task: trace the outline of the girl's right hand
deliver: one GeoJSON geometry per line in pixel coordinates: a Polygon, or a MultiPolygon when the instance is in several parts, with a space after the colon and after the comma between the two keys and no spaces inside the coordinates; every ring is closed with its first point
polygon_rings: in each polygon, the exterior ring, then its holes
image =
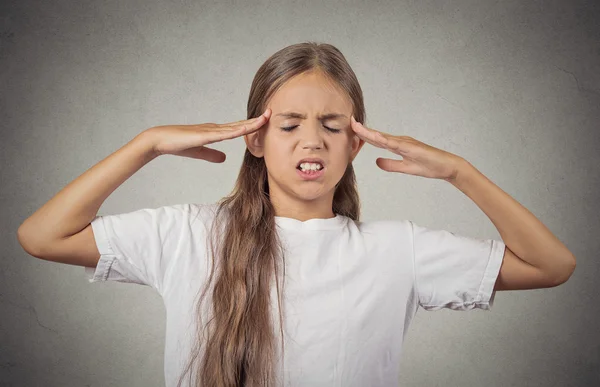
{"type": "Polygon", "coordinates": [[[157,156],[167,154],[206,160],[211,162],[218,163],[225,161],[226,157],[225,153],[211,148],[205,147],[204,145],[234,138],[251,133],[258,130],[266,124],[270,118],[271,110],[268,108],[261,116],[246,120],[223,124],[207,123],[195,125],[166,125],[153,127],[147,130],[153,139],[153,149],[157,156]]]}

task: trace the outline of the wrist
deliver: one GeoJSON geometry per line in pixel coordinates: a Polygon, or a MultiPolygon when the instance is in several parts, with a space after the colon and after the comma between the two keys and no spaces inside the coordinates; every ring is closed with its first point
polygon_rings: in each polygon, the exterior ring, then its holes
{"type": "Polygon", "coordinates": [[[152,158],[152,159],[158,157],[160,154],[156,148],[157,141],[156,140],[155,132],[152,129],[154,128],[149,128],[138,134],[134,139],[135,142],[139,143],[141,147],[145,149],[146,156],[152,158]]]}
{"type": "Polygon", "coordinates": [[[473,171],[475,169],[473,165],[463,158],[459,157],[456,162],[456,171],[454,175],[446,180],[452,184],[458,187],[460,185],[464,183],[464,182],[469,176],[473,171]]]}

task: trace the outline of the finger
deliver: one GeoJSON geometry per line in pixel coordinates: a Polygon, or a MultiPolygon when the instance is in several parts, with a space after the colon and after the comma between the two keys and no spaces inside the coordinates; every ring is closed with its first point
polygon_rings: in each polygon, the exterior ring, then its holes
{"type": "Polygon", "coordinates": [[[268,116],[267,118],[264,114],[254,119],[249,121],[249,122],[232,127],[233,128],[231,129],[236,131],[241,130],[246,133],[250,133],[255,131],[263,127],[268,121],[268,116]]]}
{"type": "Polygon", "coordinates": [[[256,123],[257,122],[263,122],[263,125],[270,117],[271,109],[267,108],[264,113],[257,117],[252,118],[250,119],[242,120],[234,122],[218,125],[218,126],[223,127],[228,127],[232,128],[239,127],[245,125],[251,125],[256,123]]]}
{"type": "Polygon", "coordinates": [[[217,138],[213,142],[226,140],[231,139],[254,132],[258,130],[263,127],[266,122],[266,117],[261,120],[257,120],[249,124],[244,124],[236,126],[230,127],[225,127],[221,128],[216,132],[217,138]]]}
{"type": "Polygon", "coordinates": [[[220,132],[226,138],[232,138],[247,134],[252,133],[260,129],[265,125],[266,121],[257,121],[250,124],[236,126],[234,127],[223,128],[220,132]]]}
{"type": "Polygon", "coordinates": [[[388,142],[387,138],[383,136],[383,134],[375,130],[369,129],[364,126],[360,123],[355,120],[353,116],[351,118],[351,126],[357,136],[362,139],[377,147],[385,149],[388,142]]]}
{"type": "Polygon", "coordinates": [[[223,163],[226,159],[226,154],[218,150],[206,147],[201,147],[201,149],[198,149],[196,155],[200,158],[210,162],[217,163],[223,163]]]}
{"type": "Polygon", "coordinates": [[[222,152],[215,149],[210,148],[203,146],[194,147],[181,150],[174,153],[173,154],[180,156],[198,159],[202,159],[210,162],[217,163],[223,163],[226,159],[226,154],[222,152]]]}
{"type": "Polygon", "coordinates": [[[353,116],[351,118],[354,124],[353,128],[355,128],[359,130],[363,134],[368,134],[372,136],[370,137],[376,139],[381,140],[385,140],[387,139],[382,132],[369,128],[365,126],[361,123],[355,120],[353,116]]]}

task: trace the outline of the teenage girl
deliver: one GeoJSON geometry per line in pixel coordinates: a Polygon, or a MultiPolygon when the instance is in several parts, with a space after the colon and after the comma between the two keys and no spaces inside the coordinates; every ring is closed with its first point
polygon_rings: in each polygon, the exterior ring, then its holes
{"type": "Polygon", "coordinates": [[[366,116],[360,84],[343,54],[332,45],[309,42],[289,46],[273,54],[259,69],[253,81],[247,106],[248,119],[224,124],[170,125],[151,127],[74,180],[26,220],[18,230],[19,241],[27,253],[40,259],[83,266],[90,282],[111,280],[149,285],[161,295],[166,306],[165,385],[180,386],[188,374],[188,386],[397,386],[403,339],[419,306],[426,310],[448,308],[456,310],[491,309],[496,291],[553,287],[566,282],[575,268],[575,256],[531,213],[461,157],[433,147],[406,135],[393,135],[363,126],[366,116]],[[352,162],[366,142],[401,156],[402,160],[379,158],[376,163],[382,170],[447,181],[473,200],[495,225],[503,240],[480,240],[420,226],[409,220],[360,222],[360,204],[352,162]],[[178,155],[222,164],[227,155],[206,145],[243,136],[247,147],[233,192],[215,204],[177,204],[114,215],[96,215],[103,202],[120,185],[150,161],[162,155],[178,155]]]}

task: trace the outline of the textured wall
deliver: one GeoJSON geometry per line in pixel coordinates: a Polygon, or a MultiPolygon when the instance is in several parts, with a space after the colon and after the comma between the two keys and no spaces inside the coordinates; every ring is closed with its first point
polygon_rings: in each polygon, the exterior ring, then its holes
{"type": "MultiPolygon", "coordinates": [[[[17,226],[67,184],[149,126],[244,120],[247,97],[254,72],[269,55],[290,44],[308,40],[332,43],[342,51],[357,73],[365,94],[369,126],[388,133],[409,136],[464,157],[540,219],[577,256],[578,268],[567,284],[555,288],[514,292],[498,292],[492,312],[419,311],[406,338],[401,379],[404,386],[600,386],[599,210],[600,164],[600,9],[597,2],[567,1],[354,1],[350,2],[234,1],[167,1],[11,0],[0,4],[0,157],[1,243],[0,300],[0,384],[8,386],[160,386],[163,382],[164,307],[159,296],[147,287],[118,283],[88,284],[82,267],[58,264],[33,258],[24,252],[16,239],[17,226]]],[[[472,201],[451,185],[442,181],[385,172],[375,166],[376,157],[394,157],[386,151],[366,144],[354,163],[363,202],[363,219],[412,219],[423,225],[481,238],[500,238],[494,226],[472,201]]],[[[245,146],[242,138],[212,145],[228,154],[223,165],[171,156],[152,161],[107,198],[99,213],[110,214],[175,203],[216,201],[232,189],[245,146]]]]}

